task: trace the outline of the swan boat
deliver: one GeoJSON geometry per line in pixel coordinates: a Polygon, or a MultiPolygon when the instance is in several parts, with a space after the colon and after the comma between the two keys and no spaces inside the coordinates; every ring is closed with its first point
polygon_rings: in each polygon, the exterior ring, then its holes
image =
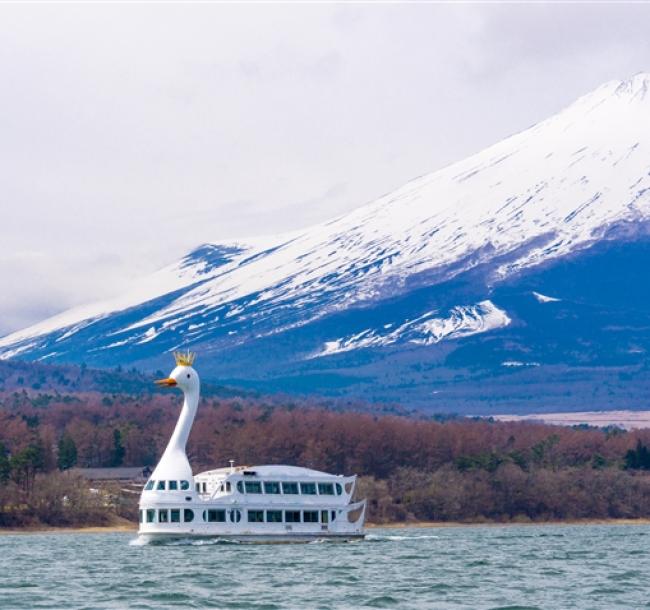
{"type": "Polygon", "coordinates": [[[139,535],[147,539],[199,537],[215,537],[239,541],[307,541],[317,539],[351,540],[363,537],[366,503],[352,501],[357,476],[334,475],[306,468],[285,465],[235,466],[233,461],[226,467],[193,474],[186,453],[186,445],[199,403],[200,379],[193,366],[194,354],[176,352],[176,366],[167,379],[156,380],[157,385],[181,389],[184,395],[182,410],[169,442],[160,460],[143,489],[139,504],[139,535]]]}

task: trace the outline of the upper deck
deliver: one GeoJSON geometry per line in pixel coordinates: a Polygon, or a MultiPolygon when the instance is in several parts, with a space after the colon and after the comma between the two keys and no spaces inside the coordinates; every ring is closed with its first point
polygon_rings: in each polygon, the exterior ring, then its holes
{"type": "Polygon", "coordinates": [[[309,504],[313,503],[344,504],[349,502],[354,491],[356,476],[346,477],[342,475],[335,475],[307,468],[283,465],[262,465],[219,468],[197,474],[194,478],[195,490],[202,499],[221,499],[227,496],[238,496],[239,502],[263,501],[269,503],[292,503],[309,504]]]}
{"type": "Polygon", "coordinates": [[[175,496],[182,497],[187,501],[194,499],[201,501],[216,501],[220,503],[255,505],[314,505],[341,506],[351,502],[356,482],[356,476],[335,475],[306,468],[282,465],[262,465],[219,468],[200,473],[193,477],[193,486],[188,480],[159,480],[149,479],[142,492],[151,498],[156,496],[160,502],[175,501],[175,496]]]}

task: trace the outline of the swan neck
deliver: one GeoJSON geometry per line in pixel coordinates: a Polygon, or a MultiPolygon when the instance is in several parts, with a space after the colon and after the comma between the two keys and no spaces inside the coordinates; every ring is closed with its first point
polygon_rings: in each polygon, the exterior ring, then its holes
{"type": "Polygon", "coordinates": [[[198,406],[199,394],[198,390],[194,391],[189,391],[184,393],[184,400],[180,415],[166,451],[180,451],[185,452],[186,446],[198,406]]]}

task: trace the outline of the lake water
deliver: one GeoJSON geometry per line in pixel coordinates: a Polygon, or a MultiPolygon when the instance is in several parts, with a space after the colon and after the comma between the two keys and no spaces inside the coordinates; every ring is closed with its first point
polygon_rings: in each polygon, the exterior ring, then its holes
{"type": "Polygon", "coordinates": [[[380,608],[426,609],[627,609],[650,608],[650,526],[552,526],[463,527],[440,529],[372,530],[367,540],[350,543],[313,543],[301,545],[247,545],[209,541],[181,542],[165,545],[137,545],[132,534],[45,534],[0,536],[0,608],[12,610],[44,608],[149,608],[332,609],[380,608]]]}

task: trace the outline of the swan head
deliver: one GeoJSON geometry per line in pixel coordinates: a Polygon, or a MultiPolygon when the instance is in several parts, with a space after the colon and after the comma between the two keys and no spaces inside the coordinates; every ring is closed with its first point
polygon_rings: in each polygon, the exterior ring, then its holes
{"type": "Polygon", "coordinates": [[[200,385],[199,376],[192,366],[184,365],[179,365],[170,373],[169,377],[155,381],[157,385],[165,387],[177,387],[183,391],[183,393],[191,393],[198,392],[200,385]]]}

